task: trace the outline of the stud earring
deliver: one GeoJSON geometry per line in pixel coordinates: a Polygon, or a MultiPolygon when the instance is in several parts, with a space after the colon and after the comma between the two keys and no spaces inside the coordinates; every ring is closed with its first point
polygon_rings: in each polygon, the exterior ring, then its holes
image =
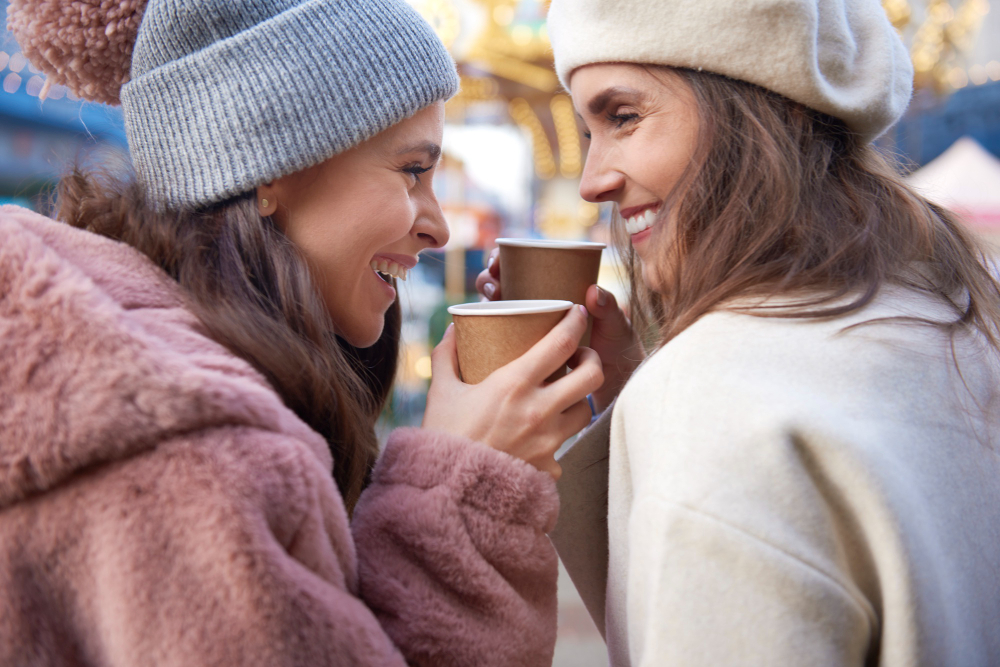
{"type": "Polygon", "coordinates": [[[261,202],[261,207],[265,209],[268,207],[268,200],[266,199],[262,199],[261,202]]]}

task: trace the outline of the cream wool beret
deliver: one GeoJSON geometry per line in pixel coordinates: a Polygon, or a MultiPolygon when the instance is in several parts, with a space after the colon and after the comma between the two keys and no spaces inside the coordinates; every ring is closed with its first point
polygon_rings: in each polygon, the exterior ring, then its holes
{"type": "Polygon", "coordinates": [[[759,85],[808,107],[840,119],[869,142],[888,130],[905,111],[912,93],[913,71],[908,52],[877,0],[552,0],[547,22],[559,78],[567,90],[571,73],[583,65],[606,62],[642,63],[704,70],[759,85]]]}

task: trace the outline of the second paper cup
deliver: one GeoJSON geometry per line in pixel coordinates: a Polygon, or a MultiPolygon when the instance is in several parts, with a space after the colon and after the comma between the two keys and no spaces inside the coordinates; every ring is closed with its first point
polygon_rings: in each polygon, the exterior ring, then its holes
{"type": "MultiPolygon", "coordinates": [[[[597,282],[604,244],[600,243],[530,239],[502,238],[496,240],[500,249],[501,283],[501,296],[502,300],[551,299],[566,300],[583,305],[588,287],[597,282]]],[[[590,324],[582,342],[584,346],[589,344],[590,324]]]]}
{"type": "MultiPolygon", "coordinates": [[[[565,315],[574,304],[566,300],[522,300],[516,301],[484,302],[458,305],[447,308],[454,321],[460,371],[463,381],[470,384],[477,384],[497,369],[520,357],[547,334],[565,315]]],[[[565,366],[549,377],[549,381],[557,379],[565,373],[565,366]]]]}

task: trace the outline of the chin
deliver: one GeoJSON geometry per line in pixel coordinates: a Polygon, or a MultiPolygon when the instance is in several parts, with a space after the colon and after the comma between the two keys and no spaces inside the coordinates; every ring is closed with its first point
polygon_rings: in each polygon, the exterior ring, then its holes
{"type": "Polygon", "coordinates": [[[377,343],[381,336],[381,329],[375,334],[356,335],[346,336],[341,336],[355,348],[363,349],[371,347],[377,343]]]}
{"type": "Polygon", "coordinates": [[[365,327],[359,327],[350,331],[342,331],[339,336],[355,347],[361,349],[367,348],[373,346],[381,337],[384,326],[384,320],[380,318],[377,326],[365,327]]]}

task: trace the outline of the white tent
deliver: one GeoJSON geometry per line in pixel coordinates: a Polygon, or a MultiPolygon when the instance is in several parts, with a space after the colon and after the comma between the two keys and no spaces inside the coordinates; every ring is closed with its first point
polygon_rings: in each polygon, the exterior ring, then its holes
{"type": "Polygon", "coordinates": [[[929,199],[947,208],[957,214],[975,231],[993,236],[1000,233],[1000,161],[970,137],[963,137],[957,141],[941,155],[907,177],[908,182],[929,199]]]}

